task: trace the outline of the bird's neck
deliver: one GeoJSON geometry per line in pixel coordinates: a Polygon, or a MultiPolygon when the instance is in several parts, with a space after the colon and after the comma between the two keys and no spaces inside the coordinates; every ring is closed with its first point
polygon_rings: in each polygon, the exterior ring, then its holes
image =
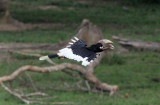
{"type": "Polygon", "coordinates": [[[92,45],[89,47],[86,48],[89,50],[95,52],[102,52],[104,50],[100,49],[100,45],[101,46],[103,45],[100,43],[96,43],[98,44],[92,45]]]}

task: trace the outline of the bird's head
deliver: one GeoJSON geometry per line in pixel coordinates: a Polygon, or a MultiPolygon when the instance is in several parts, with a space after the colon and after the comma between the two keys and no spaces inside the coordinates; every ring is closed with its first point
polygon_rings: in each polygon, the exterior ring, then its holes
{"type": "Polygon", "coordinates": [[[101,40],[97,43],[101,43],[103,45],[99,48],[102,50],[107,50],[112,49],[110,50],[114,49],[114,48],[113,44],[112,46],[113,42],[107,39],[103,39],[101,40]]]}

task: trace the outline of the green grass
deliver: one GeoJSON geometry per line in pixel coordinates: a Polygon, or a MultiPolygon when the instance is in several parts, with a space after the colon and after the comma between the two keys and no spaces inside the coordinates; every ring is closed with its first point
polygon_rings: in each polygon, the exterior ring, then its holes
{"type": "MultiPolygon", "coordinates": [[[[48,0],[44,1],[40,0],[33,1],[19,0],[14,0],[11,2],[11,6],[10,8],[11,14],[14,18],[23,22],[30,23],[41,23],[45,22],[50,23],[62,23],[67,25],[68,26],[62,28],[56,29],[54,29],[48,32],[48,30],[38,30],[38,32],[34,30],[34,32],[30,31],[29,33],[26,32],[27,34],[34,33],[35,37],[36,36],[44,37],[40,34],[44,33],[47,38],[43,39],[39,38],[38,40],[41,42],[45,42],[51,40],[53,41],[55,39],[47,39],[48,37],[51,38],[53,34],[60,35],[57,37],[61,37],[62,40],[66,39],[65,36],[72,35],[68,37],[66,38],[71,38],[70,37],[76,33],[75,24],[77,28],[78,26],[84,18],[88,19],[92,22],[100,26],[100,27],[103,31],[105,38],[111,38],[112,35],[118,35],[123,37],[143,40],[160,42],[160,28],[159,30],[160,24],[160,9],[160,5],[159,4],[149,5],[139,5],[135,7],[133,6],[128,6],[115,1],[116,2],[105,1],[97,2],[99,1],[91,2],[80,2],[72,0],[59,0],[48,0]],[[58,8],[53,8],[46,10],[42,10],[37,7],[42,6],[49,6],[55,6],[58,8]],[[128,9],[124,9],[125,6],[128,9]],[[71,33],[66,33],[69,32],[71,33]]],[[[22,35],[24,34],[20,32],[16,33],[16,32],[12,34],[15,34],[23,36],[21,40],[19,41],[23,42],[25,42],[33,36],[31,35],[27,35],[30,38],[24,38],[26,35],[22,35]]],[[[13,33],[2,33],[3,35],[11,37],[12,36],[8,35],[13,33]]],[[[7,41],[8,37],[5,37],[6,41],[7,41]]],[[[29,40],[28,40],[29,43],[31,41],[29,40]]],[[[35,42],[39,42],[37,41],[32,41],[35,42]]],[[[13,39],[13,41],[15,40],[17,39],[13,39]]],[[[56,42],[59,41],[58,39],[56,42]]]]}
{"type": "MultiPolygon", "coordinates": [[[[0,42],[17,42],[34,43],[55,43],[66,40],[71,38],[75,35],[78,30],[78,28],[75,28],[75,26],[71,25],[66,25],[65,27],[61,28],[45,30],[36,29],[32,30],[16,32],[0,32],[0,42]]],[[[150,27],[146,26],[130,27],[125,27],[118,25],[99,25],[99,26],[102,30],[102,32],[105,38],[109,39],[113,39],[112,38],[113,35],[117,35],[121,37],[134,39],[141,40],[149,41],[160,42],[160,32],[158,28],[158,26],[150,27]]],[[[76,25],[76,27],[78,27],[78,25],[76,25]]]]}
{"type": "MultiPolygon", "coordinates": [[[[160,25],[160,20],[158,17],[160,16],[159,9],[159,5],[138,7],[129,7],[127,6],[128,9],[123,9],[123,5],[117,2],[110,3],[106,2],[81,3],[70,0],[69,1],[65,0],[62,2],[61,0],[49,1],[49,0],[45,2],[40,0],[36,2],[26,1],[22,0],[26,3],[20,3],[15,5],[11,5],[11,15],[17,19],[24,22],[50,22],[75,23],[80,23],[83,18],[86,18],[96,23],[116,24],[139,25],[150,24],[156,24],[160,25]],[[45,6],[49,5],[53,5],[58,7],[60,9],[55,8],[47,10],[42,10],[37,7],[36,9],[37,4],[38,5],[45,6]],[[30,5],[25,5],[28,4],[30,5]]],[[[16,2],[22,2],[22,1],[16,0],[16,2]]]]}
{"type": "MultiPolygon", "coordinates": [[[[68,92],[63,90],[69,89],[64,86],[63,81],[68,82],[68,83],[73,85],[76,81],[80,80],[80,78],[74,79],[70,77],[63,73],[58,73],[60,72],[54,73],[45,74],[26,72],[30,74],[34,82],[37,87],[54,87],[59,89],[59,91],[50,90],[48,89],[44,91],[44,92],[48,93],[51,97],[58,96],[56,99],[49,99],[45,100],[48,102],[65,101],[72,101],[76,103],[77,103],[77,105],[81,104],[86,105],[90,104],[97,105],[109,104],[118,105],[123,105],[121,104],[130,105],[158,105],[159,103],[159,99],[160,95],[158,94],[160,91],[159,92],[160,83],[158,83],[151,81],[152,78],[159,77],[160,70],[159,66],[160,60],[160,55],[159,53],[149,52],[133,52],[135,51],[122,55],[114,55],[109,58],[114,60],[112,61],[123,61],[123,63],[120,63],[110,64],[106,57],[103,59],[101,64],[95,69],[95,73],[100,80],[104,82],[106,82],[110,84],[115,84],[119,85],[120,89],[117,96],[115,97],[110,97],[109,98],[108,93],[100,94],[92,93],[88,93],[76,91],[74,92],[70,91],[68,92]],[[129,98],[124,98],[125,94],[129,94],[129,98]]],[[[3,62],[0,64],[1,72],[1,76],[5,74],[9,74],[19,67],[23,65],[27,65],[28,64],[45,66],[48,64],[43,62],[37,61],[37,59],[35,58],[29,58],[27,59],[23,58],[19,58],[17,59],[13,56],[11,61],[10,62],[9,67],[7,62],[3,62]]],[[[25,74],[19,76],[24,79],[16,78],[16,80],[12,82],[14,83],[13,87],[16,88],[22,89],[26,92],[30,91],[31,93],[33,90],[30,85],[30,81],[27,78],[25,74]],[[31,88],[26,88],[25,86],[29,86],[31,88]]],[[[2,101],[1,100],[0,104],[4,104],[11,105],[8,103],[12,102],[12,105],[17,104],[23,104],[15,98],[9,95],[1,88],[0,90],[2,91],[0,96],[2,101]]],[[[62,63],[57,59],[53,60],[58,63],[62,63]]]]}
{"type": "Polygon", "coordinates": [[[67,29],[66,27],[66,29],[62,31],[63,30],[58,29],[60,30],[53,30],[55,31],[49,30],[38,30],[40,29],[27,31],[13,32],[0,32],[0,42],[18,42],[33,43],[55,43],[63,41],[67,39],[70,39],[73,35],[75,32],[70,29],[67,29]]]}
{"type": "MultiPolygon", "coordinates": [[[[12,0],[10,10],[11,14],[14,18],[27,23],[40,23],[44,22],[51,23],[61,23],[66,25],[58,28],[48,29],[36,29],[24,31],[12,32],[4,31],[6,32],[0,32],[0,42],[4,42],[11,43],[9,42],[34,43],[57,43],[69,39],[74,36],[77,31],[79,25],[83,18],[87,18],[99,26],[102,30],[104,37],[110,39],[113,35],[117,35],[122,37],[143,40],[160,42],[160,18],[159,5],[153,5],[133,6],[129,6],[123,5],[118,2],[107,1],[97,2],[86,2],[84,3],[73,0],[53,0],[12,0]],[[48,5],[53,5],[58,7],[58,9],[41,10],[37,6],[45,6],[48,5]],[[125,6],[129,9],[123,9],[123,6],[125,6]]],[[[54,87],[60,89],[56,91],[50,89],[42,90],[47,93],[52,97],[57,96],[57,98],[46,99],[45,102],[55,102],[62,101],[74,102],[78,105],[159,105],[160,103],[159,98],[160,100],[160,82],[154,82],[150,80],[153,78],[159,78],[160,72],[160,54],[157,52],[152,52],[148,51],[142,52],[131,51],[124,54],[113,54],[109,56],[105,56],[101,63],[95,70],[95,75],[102,81],[111,84],[120,86],[117,96],[113,97],[109,97],[107,92],[103,94],[81,92],[79,91],[64,91],[71,89],[66,87],[63,83],[64,81],[72,85],[81,79],[79,77],[74,79],[65,74],[61,72],[48,73],[44,74],[39,73],[25,72],[31,76],[34,82],[37,87],[54,87]],[[129,94],[128,98],[123,97],[127,94],[129,94]]],[[[33,57],[27,57],[16,55],[12,55],[10,60],[6,59],[6,60],[0,62],[0,76],[6,75],[11,73],[18,68],[24,65],[49,66],[49,63],[39,61],[38,58],[33,57]]],[[[30,82],[27,78],[26,74],[22,74],[13,81],[13,87],[22,90],[26,93],[33,92],[33,89],[30,82]]],[[[23,105],[25,104],[7,93],[0,87],[0,105],[23,105]]],[[[70,60],[64,60],[54,59],[55,63],[70,62],[75,62],[70,60]]],[[[115,48],[117,45],[115,43],[115,48]]]]}

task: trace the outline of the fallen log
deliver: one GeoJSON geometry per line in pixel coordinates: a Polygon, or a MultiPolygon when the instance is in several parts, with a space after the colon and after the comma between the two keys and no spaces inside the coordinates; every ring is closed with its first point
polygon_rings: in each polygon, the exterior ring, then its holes
{"type": "Polygon", "coordinates": [[[158,42],[145,41],[141,40],[136,40],[124,38],[121,38],[117,36],[113,36],[112,38],[117,41],[119,42],[117,43],[121,45],[121,46],[130,50],[133,49],[140,51],[146,51],[144,50],[155,51],[160,52],[160,43],[158,42]]]}
{"type": "Polygon", "coordinates": [[[31,43],[33,44],[29,43],[0,43],[0,49],[1,53],[3,51],[16,51],[27,50],[31,50],[36,51],[34,50],[42,51],[40,50],[51,51],[55,51],[63,47],[67,44],[68,41],[63,41],[65,42],[61,42],[57,44],[52,44],[42,43],[44,44],[40,43],[33,43],[35,44],[31,43]]]}
{"type": "Polygon", "coordinates": [[[0,77],[0,83],[8,81],[12,81],[13,80],[22,73],[26,71],[39,72],[45,73],[50,72],[55,72],[65,70],[67,68],[71,70],[73,70],[79,72],[81,74],[83,74],[84,78],[90,82],[95,84],[96,88],[103,90],[107,90],[111,92],[115,91],[113,92],[117,91],[118,87],[116,86],[109,85],[105,83],[100,82],[93,73],[94,72],[89,72],[84,68],[81,66],[74,64],[67,63],[63,63],[61,64],[49,67],[41,67],[28,65],[24,66],[21,67],[11,74],[7,76],[4,76],[0,77]]]}
{"type": "Polygon", "coordinates": [[[44,73],[51,72],[55,72],[64,70],[68,70],[65,68],[69,68],[68,69],[76,71],[82,75],[80,76],[91,83],[93,83],[95,87],[96,88],[103,91],[109,91],[110,93],[110,95],[112,95],[116,93],[118,89],[118,86],[114,85],[110,85],[106,83],[100,82],[97,77],[92,73],[94,72],[88,71],[84,68],[81,66],[74,64],[67,63],[63,63],[58,65],[47,67],[41,67],[29,65],[23,66],[13,72],[12,74],[5,76],[0,77],[0,82],[1,86],[11,94],[15,96],[21,100],[25,103],[29,104],[32,103],[28,100],[27,100],[20,95],[21,94],[15,93],[9,89],[7,89],[9,88],[5,86],[4,87],[3,82],[10,81],[12,81],[18,76],[26,71],[39,72],[44,73]]]}

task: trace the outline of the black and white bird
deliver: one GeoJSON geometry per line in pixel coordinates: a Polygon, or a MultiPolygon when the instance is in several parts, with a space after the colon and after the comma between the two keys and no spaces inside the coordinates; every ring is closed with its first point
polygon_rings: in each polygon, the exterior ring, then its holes
{"type": "Polygon", "coordinates": [[[75,60],[79,62],[81,61],[83,66],[87,66],[88,65],[96,59],[100,52],[111,49],[114,49],[114,46],[112,44],[113,42],[109,40],[105,39],[100,40],[97,44],[92,45],[89,47],[88,48],[85,42],[81,40],[76,37],[75,36],[72,40],[71,38],[71,42],[69,42],[67,46],[65,48],[58,50],[60,51],[56,54],[49,55],[40,57],[39,60],[50,60],[50,58],[61,57],[59,58],[64,57],[70,59],[75,60]]]}

